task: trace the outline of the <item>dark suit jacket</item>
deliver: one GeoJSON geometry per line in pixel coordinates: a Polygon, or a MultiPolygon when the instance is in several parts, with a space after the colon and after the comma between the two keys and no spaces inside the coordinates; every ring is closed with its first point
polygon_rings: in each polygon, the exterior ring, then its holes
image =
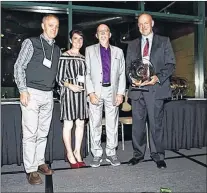
{"type": "MultiPolygon", "coordinates": [[[[155,69],[155,72],[159,79],[160,83],[156,83],[152,88],[156,92],[155,95],[156,99],[163,99],[171,97],[172,92],[171,92],[169,76],[170,77],[174,71],[175,67],[175,59],[174,54],[169,38],[167,37],[162,36],[154,34],[152,44],[150,56],[150,60],[153,65],[155,69]]],[[[131,85],[131,79],[129,78],[129,74],[131,63],[134,59],[141,58],[142,54],[141,53],[141,37],[130,42],[128,45],[126,60],[126,74],[129,80],[129,81],[131,85]]],[[[140,97],[141,91],[132,91],[130,85],[128,95],[132,100],[136,100],[140,97]]]]}

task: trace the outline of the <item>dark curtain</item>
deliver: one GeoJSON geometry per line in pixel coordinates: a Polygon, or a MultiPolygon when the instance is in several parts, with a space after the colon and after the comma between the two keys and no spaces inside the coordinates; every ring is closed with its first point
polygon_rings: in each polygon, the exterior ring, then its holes
{"type": "Polygon", "coordinates": [[[171,101],[166,103],[164,109],[164,117],[163,121],[164,137],[165,149],[172,150],[186,149],[195,148],[199,148],[207,146],[207,100],[199,101],[193,101],[182,100],[180,101],[171,101]]]}
{"type": "MultiPolygon", "coordinates": [[[[21,117],[21,110],[19,104],[6,104],[1,106],[1,135],[2,140],[1,149],[1,165],[5,165],[14,164],[20,165],[23,161],[22,156],[22,140],[21,117]]],[[[54,108],[53,116],[49,133],[47,145],[45,154],[45,158],[47,162],[51,163],[55,160],[65,160],[65,150],[62,138],[62,122],[59,120],[60,116],[60,107],[59,103],[55,103],[54,108]]],[[[87,145],[86,130],[86,126],[85,129],[82,145],[81,153],[83,157],[87,157],[87,145]]],[[[73,148],[75,139],[74,136],[75,130],[73,127],[72,135],[73,143],[73,148]]]]}

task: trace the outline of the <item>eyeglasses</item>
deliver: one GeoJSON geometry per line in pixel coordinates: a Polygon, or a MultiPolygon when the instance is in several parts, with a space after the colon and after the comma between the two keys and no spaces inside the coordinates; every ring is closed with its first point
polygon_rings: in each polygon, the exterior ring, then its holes
{"type": "Polygon", "coordinates": [[[99,34],[104,34],[110,32],[109,30],[101,30],[96,32],[99,34]]]}

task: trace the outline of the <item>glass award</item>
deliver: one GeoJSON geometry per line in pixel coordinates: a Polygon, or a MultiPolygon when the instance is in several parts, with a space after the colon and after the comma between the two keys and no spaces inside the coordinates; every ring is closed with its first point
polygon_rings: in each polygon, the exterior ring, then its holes
{"type": "MultiPolygon", "coordinates": [[[[139,82],[150,81],[151,79],[150,77],[154,75],[155,75],[155,71],[153,66],[151,62],[148,59],[144,58],[139,58],[131,62],[131,66],[129,76],[131,78],[132,82],[139,82]]],[[[134,86],[133,85],[132,90],[149,91],[146,87],[147,86],[134,86]]]]}

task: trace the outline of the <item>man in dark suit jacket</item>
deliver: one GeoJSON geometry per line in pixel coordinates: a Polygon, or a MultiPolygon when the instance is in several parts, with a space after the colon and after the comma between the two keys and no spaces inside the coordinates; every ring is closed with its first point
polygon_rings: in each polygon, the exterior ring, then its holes
{"type": "Polygon", "coordinates": [[[126,61],[127,66],[126,69],[126,73],[130,82],[130,86],[128,95],[132,102],[132,115],[133,119],[132,130],[132,141],[134,153],[133,154],[133,158],[129,161],[128,165],[134,165],[142,161],[143,161],[145,153],[147,140],[146,131],[146,124],[147,116],[148,114],[149,126],[149,134],[151,157],[156,163],[158,168],[166,168],[166,164],[164,160],[164,147],[162,139],[163,135],[162,121],[163,115],[163,107],[164,99],[171,97],[171,93],[170,82],[169,78],[172,74],[175,68],[175,59],[172,47],[170,41],[168,37],[160,36],[153,33],[152,28],[154,26],[154,22],[149,14],[141,14],[138,19],[138,24],[139,30],[142,35],[140,38],[134,40],[128,44],[128,47],[126,61]],[[138,58],[146,58],[151,61],[154,67],[155,71],[155,75],[153,75],[149,81],[142,82],[131,79],[129,75],[130,73],[131,62],[138,58]],[[131,90],[135,86],[140,86],[140,85],[149,90],[148,92],[136,90],[131,90]]]}

